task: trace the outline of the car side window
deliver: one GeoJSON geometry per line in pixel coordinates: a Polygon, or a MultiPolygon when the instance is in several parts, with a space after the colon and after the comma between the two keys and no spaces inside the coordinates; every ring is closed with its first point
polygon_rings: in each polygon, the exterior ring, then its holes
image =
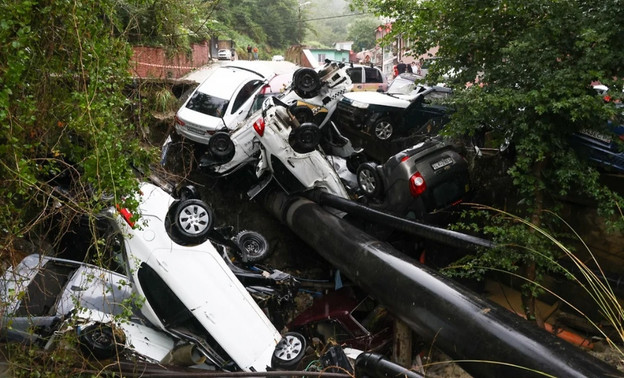
{"type": "Polygon", "coordinates": [[[232,108],[232,113],[236,112],[255,92],[263,83],[261,80],[255,80],[245,84],[241,89],[237,95],[234,101],[232,108]]]}
{"type": "Polygon", "coordinates": [[[170,288],[154,270],[147,264],[144,261],[140,266],[137,274],[140,284],[144,291],[147,302],[151,305],[154,311],[165,326],[169,327],[187,321],[193,317],[189,310],[183,305],[181,301],[173,292],[170,288]]]}
{"type": "Polygon", "coordinates": [[[355,67],[353,68],[349,68],[347,69],[347,73],[351,79],[352,83],[356,84],[363,83],[362,73],[362,69],[359,67],[355,67]]]}
{"type": "Polygon", "coordinates": [[[364,70],[365,71],[366,83],[383,83],[383,78],[380,71],[378,69],[370,67],[365,67],[364,70]]]}

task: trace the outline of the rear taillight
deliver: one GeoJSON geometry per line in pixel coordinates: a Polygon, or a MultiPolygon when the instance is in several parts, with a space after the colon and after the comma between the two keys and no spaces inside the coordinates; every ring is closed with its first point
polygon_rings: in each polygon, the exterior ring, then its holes
{"type": "Polygon", "coordinates": [[[122,208],[118,205],[116,206],[118,211],[122,217],[131,228],[134,228],[135,223],[132,220],[132,213],[126,208],[122,208]]]}
{"type": "Polygon", "coordinates": [[[265,128],[265,124],[263,118],[259,118],[253,125],[254,130],[255,130],[260,137],[262,137],[264,133],[265,128]]]}
{"type": "Polygon", "coordinates": [[[413,197],[417,197],[421,195],[426,189],[426,183],[424,179],[420,173],[418,172],[417,172],[411,176],[409,182],[409,187],[410,193],[413,197]]]}
{"type": "Polygon", "coordinates": [[[175,119],[175,123],[180,124],[178,125],[184,126],[185,124],[182,120],[177,117],[177,115],[173,118],[175,119]]]}

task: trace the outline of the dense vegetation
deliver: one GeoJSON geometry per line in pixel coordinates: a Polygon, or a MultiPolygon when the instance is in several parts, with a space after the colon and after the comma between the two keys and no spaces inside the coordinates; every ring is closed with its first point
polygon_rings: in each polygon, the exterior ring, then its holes
{"type": "Polygon", "coordinates": [[[10,251],[14,240],[30,235],[34,240],[53,229],[52,235],[61,235],[78,214],[94,214],[109,204],[101,199],[112,196],[118,200],[132,193],[136,187],[133,168],[145,169],[151,158],[150,152],[140,146],[139,129],[130,120],[132,112],[126,91],[128,84],[128,63],[131,52],[130,46],[119,32],[115,10],[118,3],[106,0],[98,2],[42,1],[3,2],[0,6],[0,135],[0,208],[0,237],[3,255],[10,251]]]}

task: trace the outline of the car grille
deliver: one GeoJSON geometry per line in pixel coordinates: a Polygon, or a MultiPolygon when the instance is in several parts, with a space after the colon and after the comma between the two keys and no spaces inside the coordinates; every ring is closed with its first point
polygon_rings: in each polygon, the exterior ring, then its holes
{"type": "Polygon", "coordinates": [[[338,102],[336,112],[336,117],[339,124],[347,125],[351,127],[357,128],[362,126],[365,122],[365,112],[360,109],[354,107],[344,102],[338,102]]]}

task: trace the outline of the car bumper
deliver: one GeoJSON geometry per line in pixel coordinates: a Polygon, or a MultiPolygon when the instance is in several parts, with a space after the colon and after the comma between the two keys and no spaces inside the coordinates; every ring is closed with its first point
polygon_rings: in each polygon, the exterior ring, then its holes
{"type": "Polygon", "coordinates": [[[202,144],[208,144],[211,136],[215,132],[206,131],[202,135],[197,131],[191,131],[188,127],[184,126],[176,125],[175,129],[178,134],[183,137],[197,143],[202,144]]]}

